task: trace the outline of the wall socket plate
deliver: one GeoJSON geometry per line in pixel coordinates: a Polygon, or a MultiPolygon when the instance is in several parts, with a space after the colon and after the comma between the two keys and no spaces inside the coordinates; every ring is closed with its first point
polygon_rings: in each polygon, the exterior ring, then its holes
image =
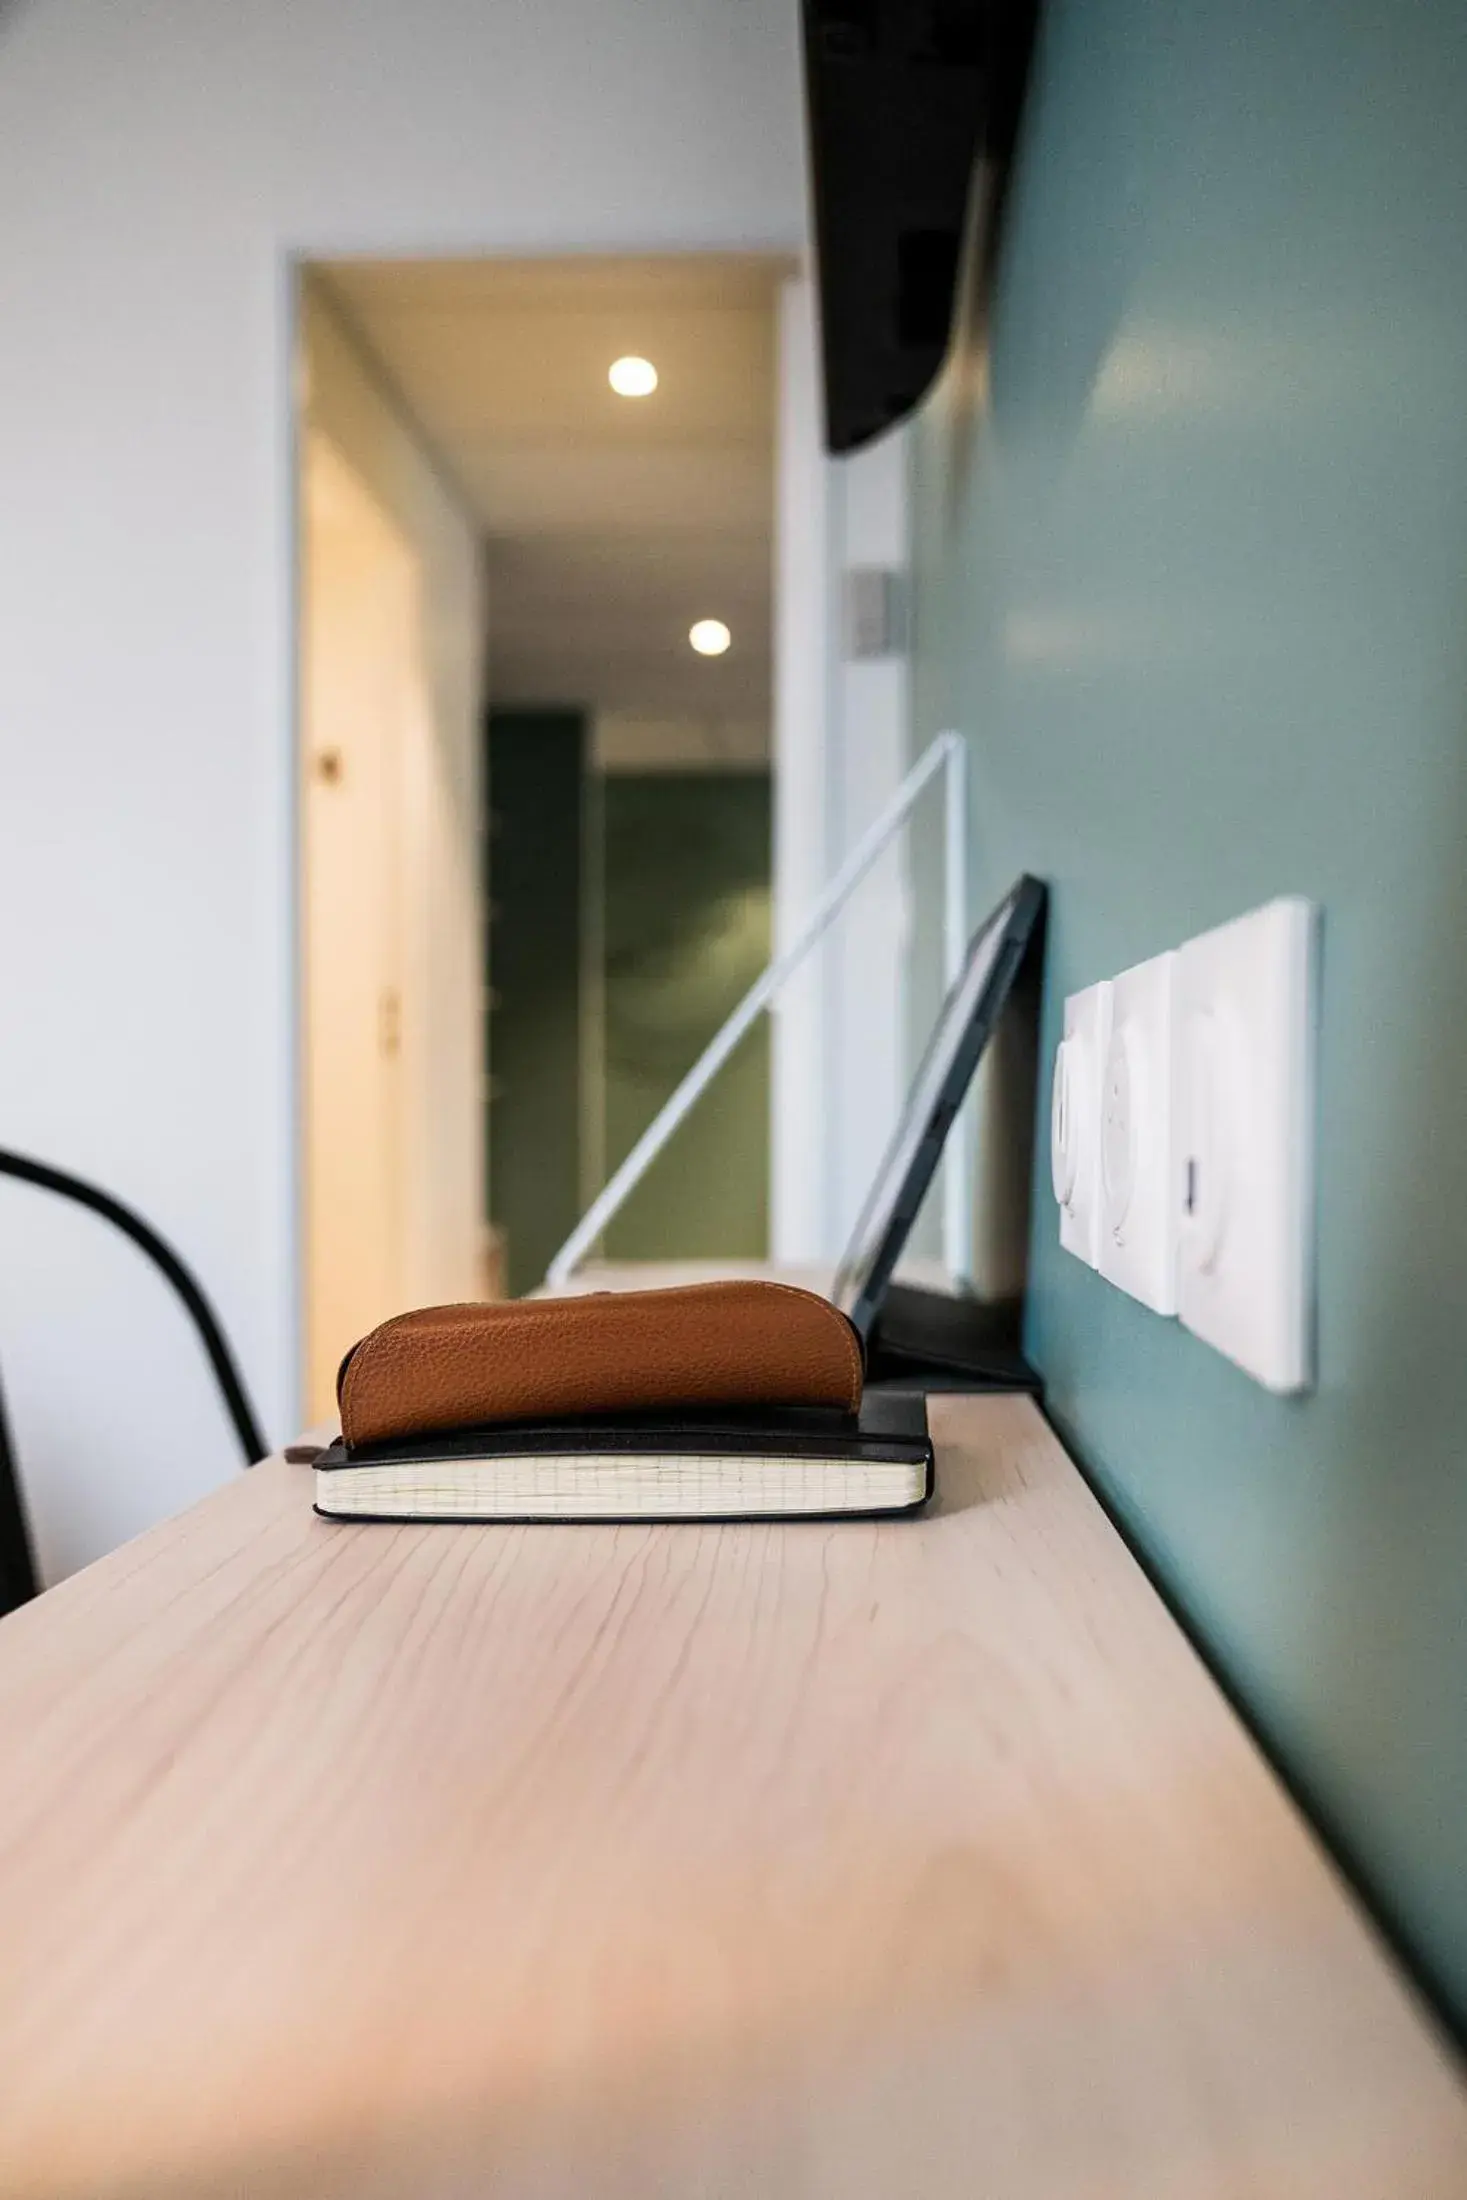
{"type": "Polygon", "coordinates": [[[1312,903],[1290,896],[1190,941],[1178,952],[1175,1074],[1179,1139],[1178,1308],[1184,1325],[1272,1390],[1285,1393],[1307,1389],[1313,1373],[1313,1073],[1318,912],[1312,903]]]}
{"type": "Polygon", "coordinates": [[[1155,1311],[1168,1315],[1176,1313],[1178,1174],[1173,1129],[1173,1003],[1177,955],[1170,951],[1122,974],[1112,982],[1110,1030],[1103,1058],[1100,1121],[1100,1222],[1098,1264],[1101,1274],[1155,1311]]]}
{"type": "Polygon", "coordinates": [[[1060,1240],[1062,1247],[1095,1268],[1099,1262],[1101,1077],[1110,1035],[1111,987],[1107,980],[1065,1000],[1064,1034],[1055,1056],[1051,1100],[1051,1164],[1054,1193],[1060,1208],[1060,1240]]]}

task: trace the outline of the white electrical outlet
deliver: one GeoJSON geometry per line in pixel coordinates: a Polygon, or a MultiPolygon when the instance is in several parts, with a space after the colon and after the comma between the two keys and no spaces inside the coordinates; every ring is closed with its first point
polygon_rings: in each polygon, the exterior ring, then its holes
{"type": "Polygon", "coordinates": [[[1064,1035],[1055,1056],[1051,1104],[1051,1157],[1053,1189],[1060,1208],[1060,1242],[1063,1247],[1093,1267],[1098,1266],[1100,1219],[1100,1149],[1101,1075],[1110,1034],[1111,988],[1107,981],[1065,1000],[1064,1035]]]}
{"type": "Polygon", "coordinates": [[[1176,1236],[1177,1170],[1173,1130],[1173,997],[1176,955],[1170,952],[1123,973],[1112,983],[1110,1033],[1103,1057],[1100,1122],[1100,1220],[1098,1265],[1102,1274],[1153,1310],[1166,1315],[1176,1312],[1176,1236]]]}
{"type": "Polygon", "coordinates": [[[1193,940],[1179,950],[1176,997],[1176,1076],[1179,1141],[1178,1306],[1183,1324],[1272,1390],[1289,1393],[1308,1387],[1312,1374],[1313,1049],[1316,909],[1301,899],[1287,897],[1193,940]]]}

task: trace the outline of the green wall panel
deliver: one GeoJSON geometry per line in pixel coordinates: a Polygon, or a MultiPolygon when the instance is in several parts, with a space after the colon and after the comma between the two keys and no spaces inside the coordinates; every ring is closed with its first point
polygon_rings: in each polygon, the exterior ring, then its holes
{"type": "MultiPolygon", "coordinates": [[[[608,1172],[616,1167],[764,967],[770,952],[771,798],[767,774],[609,774],[603,783],[605,992],[605,1141],[608,1172]]],[[[605,1252],[613,1258],[763,1257],[767,1249],[769,1061],[767,1019],[758,1020],[606,1233],[605,1252]]]]}
{"type": "Polygon", "coordinates": [[[1048,11],[986,352],[970,328],[916,431],[917,721],[924,739],[948,722],[970,733],[978,905],[1028,866],[1053,882],[1041,1108],[1064,995],[1286,890],[1315,896],[1326,909],[1321,1051],[1319,1393],[1284,1403],[1060,1253],[1047,1178],[1036,1186],[1028,1340],[1055,1414],[1300,1785],[1460,2015],[1467,2015],[1467,1177],[1465,964],[1467,934],[1467,16],[1454,0],[1304,6],[1276,0],[1055,0],[1048,11]]]}
{"type": "Polygon", "coordinates": [[[492,1218],[504,1231],[511,1296],[534,1289],[580,1214],[581,994],[585,724],[576,712],[501,711],[490,715],[488,738],[492,914],[489,937],[489,975],[494,1001],[490,1023],[489,1187],[492,1218]]]}

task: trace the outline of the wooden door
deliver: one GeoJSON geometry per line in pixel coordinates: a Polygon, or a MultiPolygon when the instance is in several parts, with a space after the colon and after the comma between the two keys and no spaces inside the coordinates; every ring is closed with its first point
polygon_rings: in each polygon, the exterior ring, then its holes
{"type": "Polygon", "coordinates": [[[326,438],[313,431],[306,441],[303,486],[303,691],[307,1316],[309,1406],[314,1419],[331,1417],[336,1367],[344,1350],[377,1321],[411,1303],[408,1060],[412,1005],[405,997],[405,879],[415,780],[412,745],[421,738],[418,569],[405,542],[356,474],[326,438]]]}

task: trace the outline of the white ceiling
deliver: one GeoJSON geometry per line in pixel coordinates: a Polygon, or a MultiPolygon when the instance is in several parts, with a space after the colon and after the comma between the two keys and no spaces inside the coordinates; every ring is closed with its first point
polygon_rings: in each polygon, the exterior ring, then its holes
{"type": "Polygon", "coordinates": [[[761,255],[612,260],[333,263],[322,276],[483,527],[488,551],[491,691],[495,703],[574,703],[644,717],[767,722],[769,706],[775,292],[790,263],[761,255]],[[628,351],[650,357],[660,374],[658,391],[643,401],[618,398],[606,382],[610,362],[628,351]],[[723,659],[699,659],[686,642],[690,623],[708,615],[726,621],[735,641],[723,659]]]}

